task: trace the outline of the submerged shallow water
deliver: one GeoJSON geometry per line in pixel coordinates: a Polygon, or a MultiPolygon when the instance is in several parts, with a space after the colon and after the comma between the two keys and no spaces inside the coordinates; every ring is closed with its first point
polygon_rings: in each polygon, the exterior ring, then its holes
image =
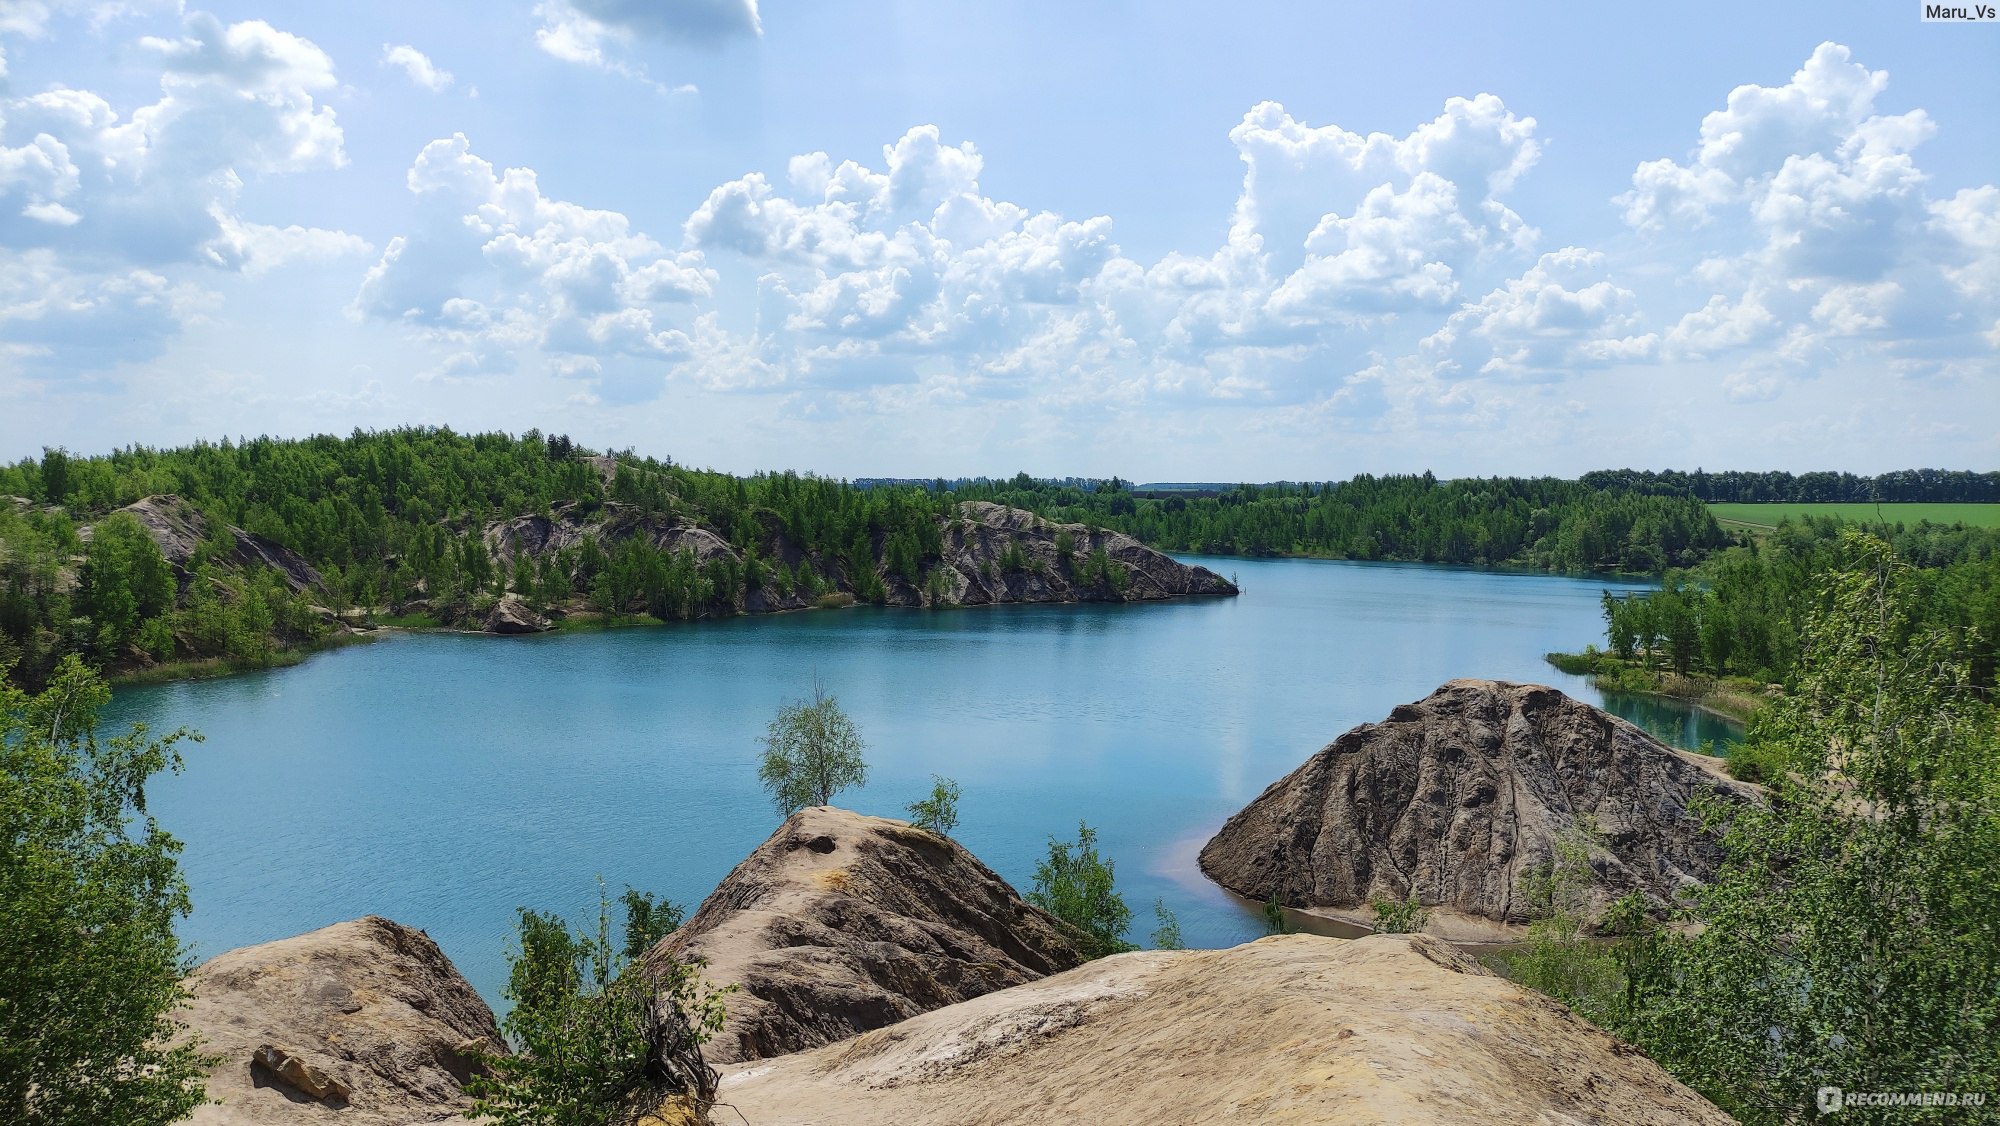
{"type": "MultiPolygon", "coordinates": [[[[120,690],[108,720],[199,728],[207,742],[184,747],[187,769],[152,786],[151,812],[181,840],[196,911],[180,928],[200,957],[374,912],[427,930],[488,1000],[498,1004],[518,905],[592,918],[600,874],[614,899],[627,883],[692,907],[779,822],[756,781],[757,739],[776,710],[822,682],[857,722],[868,744],[869,783],[838,800],[859,811],[900,817],[940,773],[963,784],[958,840],[1023,890],[1049,840],[1089,821],[1135,915],[1132,938],[1146,940],[1157,897],[1176,913],[1189,946],[1225,946],[1262,934],[1261,911],[1206,882],[1193,855],[1221,821],[1338,734],[1463,675],[1543,682],[1600,705],[1602,696],[1541,658],[1601,638],[1599,591],[1637,583],[1421,566],[1294,560],[1204,560],[1243,584],[1241,598],[1130,606],[1009,607],[932,612],[867,608],[530,638],[411,634],[322,654],[296,667],[217,680],[120,690]]],[[[1610,708],[1688,745],[1734,732],[1685,707],[1625,697],[1610,708]]]]}

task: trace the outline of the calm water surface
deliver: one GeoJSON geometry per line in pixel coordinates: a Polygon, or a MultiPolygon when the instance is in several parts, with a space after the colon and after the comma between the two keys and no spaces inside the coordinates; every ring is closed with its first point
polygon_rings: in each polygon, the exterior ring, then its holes
{"type": "MultiPolygon", "coordinates": [[[[120,691],[111,720],[202,730],[207,742],[186,747],[187,771],[153,786],[151,810],[181,840],[196,910],[181,929],[201,957],[373,912],[428,930],[478,989],[497,1004],[517,904],[588,917],[600,874],[614,896],[628,883],[693,907],[779,820],[755,782],[756,740],[777,708],[807,693],[816,674],[857,721],[868,743],[869,784],[839,799],[859,811],[900,816],[940,772],[964,785],[958,839],[1024,890],[1049,837],[1091,822],[1135,913],[1133,938],[1150,934],[1156,897],[1177,912],[1189,946],[1224,946],[1260,935],[1260,911],[1213,887],[1194,870],[1193,853],[1222,820],[1338,734],[1462,675],[1547,682],[1597,704],[1601,696],[1540,658],[1601,638],[1598,580],[1401,565],[1204,559],[1243,583],[1241,598],[1140,606],[1020,607],[932,612],[862,608],[646,629],[512,639],[413,634],[320,655],[297,667],[221,680],[120,691]]],[[[1621,705],[1658,732],[1686,711],[1627,699],[1621,705]]],[[[1730,733],[1718,727],[1668,731],[1689,743],[1730,733]]]]}

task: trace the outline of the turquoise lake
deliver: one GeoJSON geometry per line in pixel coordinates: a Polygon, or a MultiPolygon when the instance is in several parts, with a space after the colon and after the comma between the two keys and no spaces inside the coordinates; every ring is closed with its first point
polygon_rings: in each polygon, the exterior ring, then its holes
{"type": "MultiPolygon", "coordinates": [[[[1096,828],[1144,943],[1157,897],[1177,914],[1189,946],[1225,946],[1261,935],[1261,910],[1211,886],[1194,868],[1194,853],[1223,819],[1340,733],[1463,675],[1546,682],[1596,704],[1604,698],[1541,657],[1601,640],[1600,591],[1638,588],[1631,582],[1392,564],[1195,559],[1241,581],[1241,597],[1146,605],[985,608],[936,612],[866,608],[529,638],[410,634],[330,652],[291,668],[218,680],[121,690],[107,720],[199,729],[207,741],[185,746],[186,771],[154,782],[150,810],[179,839],[196,910],[180,929],[200,957],[374,912],[429,931],[479,991],[497,1006],[518,904],[593,919],[600,875],[614,898],[629,883],[692,907],[779,823],[754,776],[759,737],[777,708],[809,693],[816,675],[863,730],[870,780],[839,804],[896,817],[941,773],[963,784],[958,840],[1023,890],[1051,834],[1072,837],[1081,819],[1096,828]]],[[[1625,698],[1612,708],[1685,745],[1732,736],[1728,726],[1671,704],[1625,698]]]]}

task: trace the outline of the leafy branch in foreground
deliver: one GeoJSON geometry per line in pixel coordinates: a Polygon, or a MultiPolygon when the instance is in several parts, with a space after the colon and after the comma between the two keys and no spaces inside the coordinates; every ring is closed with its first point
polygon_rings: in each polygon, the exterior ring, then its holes
{"type": "Polygon", "coordinates": [[[181,846],[146,814],[145,784],[155,773],[181,765],[174,746],[188,731],[149,741],[143,725],[100,743],[96,731],[98,713],[111,697],[101,679],[72,654],[60,661],[45,691],[33,697],[8,684],[0,666],[0,1121],[26,1126],[57,1126],[87,1122],[153,1126],[179,1120],[204,1101],[203,1075],[211,1061],[177,1036],[172,1014],[185,995],[180,981],[189,967],[173,923],[189,911],[189,896],[176,861],[181,846]]]}
{"type": "Polygon", "coordinates": [[[627,890],[627,926],[621,956],[611,942],[609,902],[600,888],[600,909],[595,933],[573,932],[560,917],[522,908],[518,952],[512,956],[506,996],[515,1006],[502,1024],[516,1054],[482,1056],[486,1072],[466,1085],[475,1100],[466,1117],[486,1117],[500,1126],[612,1126],[673,1105],[700,1122],[715,1101],[718,1074],[704,1059],[701,1046],[722,1027],[724,990],[711,988],[701,979],[703,964],[660,955],[643,964],[631,956],[664,921],[681,916],[677,905],[627,890]]]}
{"type": "MultiPolygon", "coordinates": [[[[1806,1119],[1822,1084],[1865,1092],[2000,1092],[2000,869],[2000,749],[1992,706],[1970,687],[1964,638],[1921,623],[1927,583],[1875,537],[1848,535],[1845,565],[1829,575],[1805,627],[1796,690],[1772,705],[1751,733],[1776,759],[1767,802],[1731,812],[1709,803],[1703,811],[1721,835],[1726,861],[1714,881],[1694,894],[1692,935],[1649,935],[1625,965],[1632,1012],[1619,1029],[1682,1079],[1746,1123],[1781,1123],[1806,1119]]],[[[1961,1112],[1945,1107],[1854,1107],[1841,1115],[1859,1122],[1942,1122],[1961,1112]]]]}

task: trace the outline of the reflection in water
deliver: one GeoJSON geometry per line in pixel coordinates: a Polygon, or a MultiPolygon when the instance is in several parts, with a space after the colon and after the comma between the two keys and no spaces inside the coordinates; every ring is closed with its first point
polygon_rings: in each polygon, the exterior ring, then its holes
{"type": "Polygon", "coordinates": [[[1740,723],[1682,700],[1616,693],[1603,693],[1601,708],[1624,719],[1663,742],[1673,746],[1725,756],[1744,739],[1744,728],[1740,723]]]}

